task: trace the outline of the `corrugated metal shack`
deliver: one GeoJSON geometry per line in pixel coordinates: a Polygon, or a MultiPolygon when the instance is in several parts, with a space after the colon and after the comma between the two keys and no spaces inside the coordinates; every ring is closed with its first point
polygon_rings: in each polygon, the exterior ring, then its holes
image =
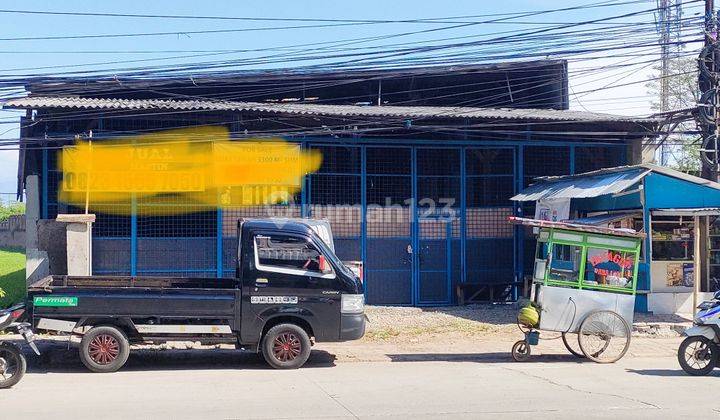
{"type": "MultiPolygon", "coordinates": [[[[183,79],[43,79],[25,86],[30,96],[6,101],[3,107],[28,109],[23,122],[19,189],[28,174],[40,176],[39,197],[42,218],[54,218],[57,213],[82,212],[56,200],[60,174],[56,166],[58,150],[92,131],[93,141],[172,128],[207,124],[226,125],[237,141],[277,134],[306,148],[321,150],[325,158],[319,171],[305,178],[303,190],[293,203],[275,206],[270,213],[278,215],[328,218],[332,223],[341,259],[364,261],[368,303],[378,304],[430,305],[455,303],[458,284],[478,297],[500,300],[513,299],[524,274],[532,268],[532,239],[527,231],[507,224],[506,217],[534,211],[508,200],[537,176],[570,174],[640,162],[642,143],[653,137],[658,121],[568,110],[567,65],[563,60],[458,67],[341,72],[308,72],[270,71],[209,75],[183,79]]],[[[238,217],[268,215],[268,208],[245,207],[161,217],[99,215],[93,231],[93,272],[128,275],[232,276],[235,262],[235,228],[238,217]]]]}

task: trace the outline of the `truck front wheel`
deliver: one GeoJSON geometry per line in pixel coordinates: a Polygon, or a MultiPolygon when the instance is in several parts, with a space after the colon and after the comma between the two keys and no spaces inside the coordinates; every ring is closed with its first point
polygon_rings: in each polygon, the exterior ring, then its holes
{"type": "Polygon", "coordinates": [[[99,326],[90,329],[83,337],[80,344],[80,357],[84,365],[93,372],[102,373],[114,372],[120,369],[126,362],[128,358],[130,349],[129,342],[125,334],[120,330],[112,326],[99,326]]]}
{"type": "Polygon", "coordinates": [[[280,324],[271,328],[262,339],[261,350],[264,358],[269,365],[277,369],[296,369],[302,366],[306,362],[309,357],[311,349],[311,344],[309,336],[304,329],[294,324],[280,324]]]}

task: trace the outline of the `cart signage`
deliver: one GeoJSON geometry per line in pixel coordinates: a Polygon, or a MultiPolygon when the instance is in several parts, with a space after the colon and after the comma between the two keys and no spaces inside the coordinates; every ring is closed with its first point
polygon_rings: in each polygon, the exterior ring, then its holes
{"type": "Polygon", "coordinates": [[[74,307],[78,305],[78,297],[60,296],[35,296],[33,302],[34,306],[41,307],[74,307]]]}

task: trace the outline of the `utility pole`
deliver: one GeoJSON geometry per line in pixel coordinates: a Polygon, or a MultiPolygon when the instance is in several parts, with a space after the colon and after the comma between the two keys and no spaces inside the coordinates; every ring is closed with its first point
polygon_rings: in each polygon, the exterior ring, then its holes
{"type": "Polygon", "coordinates": [[[714,0],[705,0],[705,28],[704,47],[700,54],[698,63],[699,67],[698,87],[701,93],[699,107],[699,127],[703,137],[700,153],[702,164],[701,176],[706,179],[717,181],[720,167],[720,147],[718,127],[720,127],[720,118],[718,102],[718,78],[717,19],[715,13],[714,0]]]}
{"type": "MultiPolygon", "coordinates": [[[[664,113],[670,111],[671,106],[670,101],[670,82],[669,78],[671,73],[670,64],[671,59],[676,58],[680,50],[680,44],[672,45],[672,42],[680,40],[681,34],[682,0],[656,0],[658,11],[656,17],[656,24],[657,30],[660,34],[661,58],[660,101],[660,111],[664,113]]],[[[660,146],[660,164],[663,166],[667,165],[670,151],[665,141],[660,146]]]]}

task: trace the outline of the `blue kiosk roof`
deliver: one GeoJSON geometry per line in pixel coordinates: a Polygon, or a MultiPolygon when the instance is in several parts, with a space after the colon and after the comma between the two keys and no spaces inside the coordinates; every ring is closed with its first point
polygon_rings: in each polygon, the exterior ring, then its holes
{"type": "Polygon", "coordinates": [[[720,208],[720,183],[711,181],[668,168],[650,164],[610,168],[574,175],[537,178],[535,183],[510,199],[514,201],[534,201],[542,199],[584,199],[582,207],[587,209],[606,210],[635,209],[643,207],[638,193],[644,190],[646,209],[675,209],[720,208]]]}

